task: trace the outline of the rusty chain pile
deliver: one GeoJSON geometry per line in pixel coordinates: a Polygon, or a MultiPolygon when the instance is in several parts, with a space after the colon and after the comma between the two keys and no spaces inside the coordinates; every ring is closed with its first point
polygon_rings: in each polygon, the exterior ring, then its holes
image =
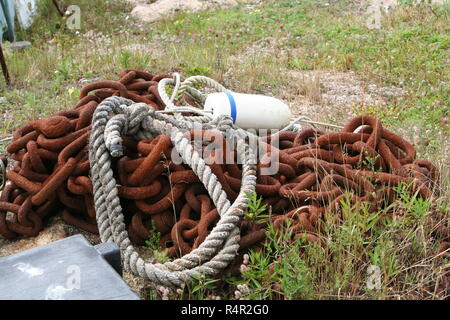
{"type": "MultiPolygon", "coordinates": [[[[326,133],[314,128],[306,128],[299,133],[284,131],[260,139],[259,147],[264,151],[258,163],[258,172],[269,166],[278,166],[278,172],[272,176],[258,174],[255,188],[258,195],[262,196],[271,213],[267,222],[272,222],[275,229],[293,228],[293,237],[321,243],[321,222],[333,213],[332,218],[339,218],[342,200],[346,199],[352,203],[369,203],[369,213],[387,206],[396,198],[395,187],[403,184],[409,187],[410,192],[424,198],[432,198],[439,176],[437,169],[429,160],[416,160],[416,151],[410,143],[383,127],[380,121],[370,116],[352,118],[340,132],[326,133]],[[271,144],[271,140],[279,140],[279,148],[271,144]]],[[[11,240],[19,235],[36,236],[42,228],[47,217],[59,213],[66,222],[93,233],[98,233],[88,150],[94,112],[100,103],[109,97],[118,96],[148,105],[155,110],[164,110],[165,104],[158,92],[158,81],[172,76],[166,74],[154,75],[144,71],[123,70],[118,81],[101,81],[89,84],[82,89],[80,100],[73,108],[41,120],[31,121],[14,132],[13,141],[6,149],[14,161],[12,170],[7,171],[6,176],[9,181],[0,197],[0,234],[11,240]]],[[[133,243],[142,245],[154,230],[161,234],[161,247],[167,251],[169,257],[181,257],[191,252],[202,244],[221,217],[205,187],[190,166],[173,161],[174,146],[169,135],[161,134],[151,139],[137,140],[123,135],[123,155],[111,163],[129,236],[133,243]]],[[[183,135],[195,144],[195,137],[201,137],[200,150],[215,145],[205,160],[231,203],[237,198],[241,189],[243,172],[236,151],[229,154],[228,141],[219,130],[186,130],[183,135]]],[[[259,246],[264,242],[267,224],[240,219],[240,253],[259,246]]],[[[436,231],[447,239],[450,235],[450,228],[443,226],[436,231]]],[[[6,165],[6,160],[1,158],[2,164],[6,165]]]]}
{"type": "Polygon", "coordinates": [[[326,133],[313,129],[306,129],[298,134],[290,132],[282,132],[278,134],[280,149],[272,152],[278,152],[280,172],[277,180],[282,182],[275,196],[266,201],[273,206],[274,213],[281,213],[295,205],[288,213],[273,216],[275,228],[280,228],[286,219],[294,222],[294,230],[302,232],[297,236],[304,236],[308,240],[319,242],[318,222],[325,213],[338,212],[342,200],[347,198],[352,203],[370,203],[369,213],[391,204],[396,194],[394,188],[402,184],[409,187],[411,193],[416,193],[424,198],[431,198],[438,181],[438,170],[429,160],[415,160],[416,152],[410,143],[383,127],[380,121],[370,116],[359,116],[348,122],[341,132],[326,133]]]}
{"type": "Polygon", "coordinates": [[[144,71],[134,70],[125,70],[121,73],[119,81],[100,81],[86,85],[81,91],[80,100],[72,109],[60,112],[45,119],[29,122],[14,132],[12,141],[6,149],[14,161],[12,170],[7,171],[6,176],[10,182],[4,189],[0,198],[0,234],[9,239],[14,239],[17,235],[36,236],[43,227],[43,221],[47,216],[61,211],[62,218],[69,223],[91,232],[98,233],[94,207],[92,185],[89,175],[88,142],[93,114],[99,103],[106,98],[112,96],[120,96],[145,103],[158,110],[164,109],[164,105],[157,91],[158,81],[171,75],[154,75],[144,71]],[[7,212],[13,213],[12,219],[6,219],[7,212]]]}
{"type": "MultiPolygon", "coordinates": [[[[266,152],[258,164],[259,170],[271,164],[269,158],[278,159],[278,174],[271,176],[259,176],[255,187],[256,193],[264,197],[264,203],[272,209],[271,216],[266,222],[273,223],[274,229],[283,232],[290,231],[294,240],[299,238],[308,242],[314,242],[324,245],[321,235],[324,220],[329,219],[336,223],[342,218],[343,205],[352,206],[359,204],[358,210],[364,210],[364,204],[368,214],[387,207],[397,199],[398,195],[396,188],[402,186],[410,193],[429,200],[438,192],[439,174],[434,164],[427,160],[416,160],[416,150],[410,143],[383,127],[380,121],[367,115],[354,118],[348,122],[340,132],[327,133],[315,128],[305,129],[298,133],[288,131],[280,132],[272,136],[261,138],[260,142],[266,152]],[[278,139],[279,148],[272,147],[269,142],[274,138],[278,139]]],[[[450,235],[450,227],[445,225],[445,221],[433,216],[436,233],[446,241],[441,244],[439,252],[443,252],[443,257],[449,257],[448,251],[450,235]]],[[[240,181],[227,172],[224,178],[234,192],[240,181]]],[[[259,233],[253,231],[250,237],[259,239],[253,245],[254,250],[259,247],[265,232],[259,233]]],[[[263,229],[268,224],[260,221],[259,228],[263,229]]]]}

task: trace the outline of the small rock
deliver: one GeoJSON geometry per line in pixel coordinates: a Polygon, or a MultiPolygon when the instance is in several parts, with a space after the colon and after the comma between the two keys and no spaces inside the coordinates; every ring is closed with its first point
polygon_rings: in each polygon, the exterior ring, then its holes
{"type": "Polygon", "coordinates": [[[92,78],[82,78],[78,80],[78,82],[80,85],[84,85],[97,81],[101,80],[100,79],[99,77],[96,77],[92,78]]]}
{"type": "Polygon", "coordinates": [[[32,46],[31,42],[27,41],[16,41],[18,42],[13,42],[10,44],[10,48],[13,50],[22,50],[32,46]]]}

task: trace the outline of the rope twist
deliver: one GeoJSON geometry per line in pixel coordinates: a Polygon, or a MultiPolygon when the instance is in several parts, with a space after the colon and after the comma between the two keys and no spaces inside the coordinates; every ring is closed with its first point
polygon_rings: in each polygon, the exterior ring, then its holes
{"type": "Polygon", "coordinates": [[[243,159],[242,183],[238,198],[231,204],[217,178],[184,136],[183,128],[178,128],[175,123],[162,120],[160,115],[156,116],[154,111],[144,104],[119,97],[111,97],[104,100],[97,108],[93,117],[91,134],[89,144],[89,155],[94,193],[94,199],[100,236],[103,242],[114,242],[121,249],[125,269],[156,284],[172,287],[179,287],[196,276],[205,275],[216,275],[227,266],[235,257],[239,248],[240,233],[238,223],[246,207],[246,192],[254,192],[256,181],[256,159],[243,138],[247,134],[243,130],[230,126],[230,119],[223,118],[207,126],[214,126],[223,130],[226,135],[237,138],[237,152],[243,159]],[[185,256],[165,264],[145,262],[136,251],[131,243],[126,230],[116,183],[111,166],[112,158],[122,156],[122,136],[127,135],[139,139],[146,138],[163,133],[168,136],[185,163],[189,165],[204,185],[218,211],[220,219],[202,244],[185,256]]]}

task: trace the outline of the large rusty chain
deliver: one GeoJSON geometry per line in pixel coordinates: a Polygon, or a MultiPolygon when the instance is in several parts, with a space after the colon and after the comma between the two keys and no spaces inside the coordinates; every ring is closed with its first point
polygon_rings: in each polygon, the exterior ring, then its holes
{"type": "MultiPolygon", "coordinates": [[[[410,143],[383,127],[380,121],[367,115],[351,119],[340,132],[327,133],[311,127],[298,132],[284,131],[260,139],[260,146],[264,151],[258,163],[258,173],[270,164],[278,167],[277,173],[269,176],[258,174],[256,192],[271,211],[271,217],[262,221],[252,221],[244,219],[240,222],[240,256],[249,250],[262,247],[268,222],[273,223],[275,229],[282,230],[290,227],[293,232],[293,240],[300,238],[320,244],[322,223],[325,219],[343,219],[342,204],[345,199],[352,204],[369,203],[369,213],[389,206],[398,197],[395,188],[401,184],[408,186],[411,193],[426,199],[432,198],[438,189],[439,175],[437,168],[429,160],[416,160],[416,150],[410,143]],[[278,149],[269,142],[275,138],[279,140],[278,149]]],[[[118,96],[146,104],[155,110],[163,110],[166,105],[157,92],[160,79],[173,78],[168,74],[155,75],[145,71],[128,69],[121,72],[119,81],[100,81],[86,85],[81,91],[80,99],[74,107],[43,119],[29,122],[14,132],[12,141],[7,148],[13,162],[11,170],[6,170],[6,158],[0,159],[0,171],[5,171],[8,181],[0,197],[0,234],[8,239],[13,239],[20,235],[35,236],[42,230],[48,217],[58,214],[68,223],[93,233],[98,233],[88,153],[88,142],[92,127],[91,122],[97,106],[108,97],[118,96]]],[[[160,244],[170,258],[182,257],[200,246],[219,219],[219,214],[207,191],[191,168],[172,160],[174,146],[168,136],[161,134],[151,139],[137,141],[129,137],[123,137],[123,156],[114,160],[113,167],[128,233],[134,244],[142,246],[155,230],[161,235],[160,244]]],[[[209,136],[215,136],[208,143],[223,140],[222,149],[216,149],[208,155],[207,163],[231,201],[235,200],[241,187],[242,167],[237,161],[222,161],[227,153],[231,152],[231,158],[237,160],[237,155],[227,148],[226,138],[214,130],[188,130],[185,134],[195,145],[194,137],[199,136],[204,140],[209,136]]],[[[442,226],[436,230],[446,241],[441,246],[443,251],[448,250],[450,231],[449,226],[442,226]]]]}

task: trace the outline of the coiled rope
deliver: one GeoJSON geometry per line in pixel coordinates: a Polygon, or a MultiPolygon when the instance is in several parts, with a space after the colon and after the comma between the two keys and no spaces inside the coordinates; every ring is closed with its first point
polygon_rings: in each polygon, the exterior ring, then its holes
{"type": "Polygon", "coordinates": [[[118,97],[111,97],[104,100],[97,108],[94,114],[89,145],[89,156],[94,192],[96,214],[101,240],[105,242],[115,242],[122,252],[124,269],[149,280],[153,283],[171,287],[179,287],[196,276],[205,275],[212,276],[217,274],[222,270],[235,258],[239,245],[240,232],[237,225],[246,207],[246,192],[254,192],[256,181],[256,160],[253,152],[245,141],[246,132],[233,126],[230,118],[224,117],[214,125],[227,136],[237,138],[237,152],[242,158],[242,183],[239,195],[232,205],[217,178],[184,136],[181,129],[169,122],[162,120],[148,105],[141,103],[134,103],[130,100],[118,97]],[[186,164],[189,165],[204,185],[217,208],[220,218],[217,224],[202,244],[190,253],[176,260],[164,264],[145,262],[132,245],[127,233],[116,183],[111,166],[112,157],[121,156],[121,136],[126,135],[139,139],[147,138],[155,134],[164,134],[168,136],[186,164]]]}
{"type": "MultiPolygon", "coordinates": [[[[206,86],[223,93],[227,89],[214,80],[203,76],[191,77],[182,82],[179,74],[174,73],[172,78],[163,78],[158,85],[158,93],[166,106],[165,110],[154,110],[144,103],[137,103],[121,97],[111,97],[104,100],[97,108],[93,116],[89,150],[96,214],[101,240],[105,242],[115,242],[122,252],[124,268],[134,274],[149,280],[154,284],[172,287],[178,287],[202,274],[214,276],[229,265],[235,257],[239,248],[240,233],[238,223],[246,207],[246,193],[255,191],[256,177],[256,153],[246,142],[245,138],[252,134],[233,125],[231,118],[224,115],[214,120],[211,114],[189,104],[185,100],[185,94],[202,107],[207,97],[193,86],[206,86]],[[145,262],[133,247],[127,233],[116,184],[111,166],[112,158],[122,156],[122,136],[126,135],[138,139],[149,139],[158,134],[164,134],[168,136],[186,164],[190,166],[206,188],[218,211],[220,219],[205,241],[196,249],[179,259],[164,264],[145,262]],[[183,136],[184,132],[193,128],[194,123],[201,125],[202,129],[217,129],[229,138],[237,138],[237,152],[242,158],[243,167],[242,174],[242,183],[238,197],[233,204],[230,203],[219,181],[205,162],[190,144],[189,140],[183,136]],[[167,85],[174,85],[173,91],[170,96],[166,91],[167,85]],[[175,105],[175,99],[185,105],[179,106],[175,105]],[[189,113],[195,115],[185,116],[181,113],[189,113]]],[[[318,125],[305,116],[295,119],[281,131],[300,131],[299,123],[308,123],[312,126],[318,125]]]]}

